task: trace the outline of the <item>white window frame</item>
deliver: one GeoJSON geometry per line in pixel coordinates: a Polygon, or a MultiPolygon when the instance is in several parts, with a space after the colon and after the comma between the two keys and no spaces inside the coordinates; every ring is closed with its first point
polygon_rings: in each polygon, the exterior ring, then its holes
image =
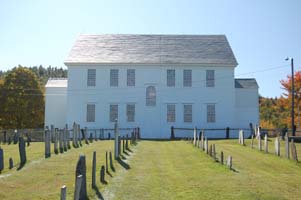
{"type": "Polygon", "coordinates": [[[211,104],[207,104],[206,109],[207,107],[207,123],[215,123],[216,121],[216,104],[210,103],[211,104]]]}
{"type": "Polygon", "coordinates": [[[167,104],[166,106],[167,122],[170,123],[176,122],[176,104],[167,104]]]}
{"type": "Polygon", "coordinates": [[[166,79],[167,77],[167,87],[175,87],[176,71],[175,69],[167,69],[166,73],[167,73],[166,79]]]}
{"type": "Polygon", "coordinates": [[[118,87],[119,83],[119,69],[110,69],[110,87],[118,87]]]}
{"type": "Polygon", "coordinates": [[[111,122],[115,122],[116,118],[118,121],[118,108],[119,110],[118,106],[119,108],[118,104],[110,104],[109,107],[109,121],[111,122]]]}
{"type": "Polygon", "coordinates": [[[95,121],[96,105],[93,103],[88,103],[86,106],[86,122],[95,122],[95,121]]]}
{"type": "Polygon", "coordinates": [[[193,105],[191,104],[183,104],[183,122],[186,123],[192,123],[193,121],[193,105]],[[190,113],[189,110],[186,110],[190,107],[191,107],[190,111],[191,109],[190,113]]]}
{"type": "Polygon", "coordinates": [[[127,69],[127,86],[130,87],[134,87],[135,85],[135,69],[127,69]]]}
{"type": "Polygon", "coordinates": [[[88,69],[87,72],[87,86],[90,87],[95,87],[96,85],[96,69],[88,69]]]}
{"type": "Polygon", "coordinates": [[[192,87],[192,70],[190,69],[184,69],[183,72],[183,87],[192,87]]]}
{"type": "Polygon", "coordinates": [[[129,104],[126,104],[126,112],[127,122],[135,122],[135,111],[136,107],[135,109],[135,104],[131,103],[127,103],[129,104]]]}
{"type": "Polygon", "coordinates": [[[215,87],[215,70],[206,70],[206,87],[215,87]]]}

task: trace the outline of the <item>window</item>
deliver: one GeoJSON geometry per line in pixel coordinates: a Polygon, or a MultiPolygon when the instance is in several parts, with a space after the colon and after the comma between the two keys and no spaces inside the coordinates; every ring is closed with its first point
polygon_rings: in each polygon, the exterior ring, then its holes
{"type": "Polygon", "coordinates": [[[118,105],[116,104],[112,104],[114,105],[110,105],[110,122],[115,122],[116,119],[118,119],[118,105]]]}
{"type": "Polygon", "coordinates": [[[175,114],[176,105],[174,104],[167,104],[167,122],[175,122],[176,112],[175,114]]]}
{"type": "Polygon", "coordinates": [[[95,122],[95,104],[87,104],[86,121],[89,122],[95,122]]]}
{"type": "Polygon", "coordinates": [[[127,69],[127,86],[135,86],[135,69],[127,69]]]}
{"type": "Polygon", "coordinates": [[[154,86],[148,86],[146,89],[146,106],[156,106],[156,90],[154,86]]]}
{"type": "Polygon", "coordinates": [[[192,106],[191,104],[188,104],[184,105],[184,122],[192,122],[192,106]]]}
{"type": "Polygon", "coordinates": [[[207,123],[214,123],[216,121],[215,110],[215,104],[207,104],[207,123]]]}
{"type": "Polygon", "coordinates": [[[87,86],[95,86],[96,84],[96,69],[88,69],[87,74],[87,86]]]}
{"type": "Polygon", "coordinates": [[[191,87],[192,85],[192,70],[183,70],[183,86],[186,87],[191,87]]]}
{"type": "Polygon", "coordinates": [[[135,104],[127,104],[126,107],[127,118],[127,122],[134,122],[135,120],[135,104]]]}
{"type": "Polygon", "coordinates": [[[119,70],[117,69],[111,69],[110,72],[110,86],[113,87],[118,87],[119,70]]]}
{"type": "Polygon", "coordinates": [[[175,85],[175,70],[173,70],[169,69],[168,71],[167,69],[167,86],[170,87],[174,87],[175,85]]]}
{"type": "Polygon", "coordinates": [[[206,70],[206,87],[214,87],[215,85],[215,71],[213,70],[206,70]]]}

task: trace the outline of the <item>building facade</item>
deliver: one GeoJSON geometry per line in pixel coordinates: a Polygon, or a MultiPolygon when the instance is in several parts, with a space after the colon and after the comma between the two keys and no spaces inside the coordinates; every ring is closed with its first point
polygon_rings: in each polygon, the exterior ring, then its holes
{"type": "MultiPolygon", "coordinates": [[[[92,129],[113,128],[114,119],[118,119],[119,127],[140,127],[142,138],[170,138],[170,127],[191,128],[195,127],[202,128],[249,128],[249,123],[258,124],[259,119],[258,96],[258,86],[255,79],[234,79],[234,72],[237,62],[225,35],[82,35],[77,40],[65,62],[68,69],[68,80],[58,80],[50,79],[46,86],[46,100],[45,125],[53,124],[57,127],[63,127],[66,122],[70,127],[75,121],[83,127],[87,127],[92,129]]],[[[209,137],[224,137],[224,133],[212,132],[209,137]]],[[[186,136],[185,133],[178,132],[175,136],[186,136]]]]}

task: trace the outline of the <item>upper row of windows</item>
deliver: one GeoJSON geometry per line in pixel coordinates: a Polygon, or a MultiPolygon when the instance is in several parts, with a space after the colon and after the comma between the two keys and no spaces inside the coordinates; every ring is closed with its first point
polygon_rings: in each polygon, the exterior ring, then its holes
{"type": "MultiPolygon", "coordinates": [[[[176,83],[176,71],[173,69],[168,69],[167,72],[167,76],[166,81],[167,87],[175,87],[176,83]]],[[[183,86],[186,87],[192,87],[192,70],[188,69],[184,69],[183,72],[183,86]]],[[[119,70],[117,69],[111,69],[110,72],[110,86],[113,87],[118,87],[119,83],[119,70]]],[[[213,70],[206,70],[206,87],[214,87],[215,85],[215,71],[213,70]]],[[[87,86],[96,86],[96,69],[88,69],[87,78],[87,86]]],[[[127,86],[135,86],[135,80],[136,78],[135,69],[127,69],[127,86]]]]}

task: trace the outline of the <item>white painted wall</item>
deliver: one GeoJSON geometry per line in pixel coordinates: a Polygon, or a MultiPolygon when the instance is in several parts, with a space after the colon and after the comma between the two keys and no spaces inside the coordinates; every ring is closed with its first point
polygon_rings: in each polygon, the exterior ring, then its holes
{"type": "Polygon", "coordinates": [[[67,88],[65,87],[50,87],[46,86],[45,105],[45,126],[49,126],[49,128],[51,124],[53,124],[58,128],[64,128],[66,121],[66,117],[67,111],[66,113],[67,107],[67,88]]]}
{"type": "MultiPolygon", "coordinates": [[[[96,65],[84,66],[74,65],[68,67],[67,114],[67,122],[69,126],[75,121],[84,126],[91,128],[113,128],[113,123],[109,122],[109,105],[113,103],[119,105],[119,119],[120,127],[140,127],[142,137],[147,138],[166,138],[170,137],[170,126],[191,128],[195,126],[205,128],[218,128],[233,127],[237,126],[241,123],[247,122],[246,127],[250,121],[246,119],[237,121],[237,115],[235,115],[237,108],[237,101],[240,97],[240,93],[235,93],[234,82],[234,67],[224,66],[199,66],[191,65],[179,66],[175,65],[171,66],[135,65],[96,65]],[[146,87],[150,85],[155,86],[157,91],[157,103],[155,107],[149,107],[145,106],[145,101],[146,87]],[[188,103],[193,104],[193,123],[183,123],[183,104],[188,103]],[[166,109],[166,103],[176,103],[176,123],[167,123],[166,109]],[[207,103],[216,103],[216,123],[207,123],[206,117],[207,113],[206,106],[207,103]],[[89,103],[96,103],[96,122],[86,122],[86,105],[89,103]],[[176,87],[172,88],[166,86],[166,69],[176,69],[176,87]],[[135,103],[136,107],[135,122],[126,122],[126,103],[135,103]],[[130,87],[126,86],[126,69],[136,69],[136,87],[130,87]],[[215,88],[206,88],[206,69],[215,69],[215,88]],[[87,87],[87,69],[96,68],[96,87],[87,87]],[[119,88],[110,87],[110,69],[119,69],[119,88]],[[183,69],[192,69],[192,88],[183,87],[183,69]]],[[[254,115],[258,116],[258,112],[254,110],[250,117],[255,119],[254,115]]],[[[210,137],[220,137],[220,134],[212,133],[210,137]]]]}

